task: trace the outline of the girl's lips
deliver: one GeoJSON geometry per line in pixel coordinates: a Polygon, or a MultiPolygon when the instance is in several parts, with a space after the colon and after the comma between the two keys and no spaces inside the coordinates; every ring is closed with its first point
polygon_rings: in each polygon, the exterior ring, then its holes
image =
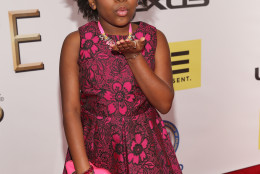
{"type": "Polygon", "coordinates": [[[116,14],[121,17],[123,17],[127,15],[128,13],[128,11],[126,7],[121,7],[116,10],[116,14]]]}

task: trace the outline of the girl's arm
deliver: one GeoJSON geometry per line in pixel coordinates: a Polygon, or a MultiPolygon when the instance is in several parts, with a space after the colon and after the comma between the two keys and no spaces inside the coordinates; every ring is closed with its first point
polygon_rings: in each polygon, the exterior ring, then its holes
{"type": "Polygon", "coordinates": [[[82,173],[87,170],[88,170],[90,166],[88,160],[84,144],[83,134],[83,130],[80,117],[80,102],[79,79],[79,68],[77,63],[79,50],[80,46],[80,39],[79,32],[77,31],[68,35],[64,41],[61,52],[60,63],[60,84],[62,104],[63,122],[66,137],[75,168],[78,173],[82,173]]]}
{"type": "MultiPolygon", "coordinates": [[[[128,44],[130,47],[128,52],[124,54],[126,57],[130,57],[129,59],[127,59],[133,73],[138,83],[145,95],[153,106],[161,113],[165,114],[169,111],[172,105],[172,101],[174,96],[174,92],[173,88],[171,64],[170,53],[168,43],[164,35],[161,31],[157,30],[157,45],[155,55],[155,70],[153,71],[149,66],[141,53],[135,57],[135,52],[130,52],[136,50],[131,47],[132,45],[128,44]]],[[[137,50],[144,47],[145,40],[142,37],[137,43],[137,50]]],[[[116,49],[120,50],[120,45],[125,48],[127,42],[121,42],[116,49]]]]}

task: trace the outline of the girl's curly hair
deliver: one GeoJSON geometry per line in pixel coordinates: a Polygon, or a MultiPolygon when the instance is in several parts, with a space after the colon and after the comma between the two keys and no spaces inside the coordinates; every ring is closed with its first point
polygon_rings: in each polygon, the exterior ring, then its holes
{"type": "MultiPolygon", "coordinates": [[[[86,0],[74,0],[76,1],[79,8],[79,10],[82,14],[83,12],[83,17],[88,19],[89,21],[93,20],[97,20],[98,18],[98,14],[97,10],[93,10],[89,5],[88,1],[86,0]]],[[[147,0],[138,0],[138,4],[140,5],[147,6],[147,0]]]]}

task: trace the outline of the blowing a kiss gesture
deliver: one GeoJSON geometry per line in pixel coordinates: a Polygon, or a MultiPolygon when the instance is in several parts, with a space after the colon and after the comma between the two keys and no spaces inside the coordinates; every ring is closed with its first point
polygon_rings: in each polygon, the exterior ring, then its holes
{"type": "Polygon", "coordinates": [[[144,48],[145,42],[145,38],[143,37],[141,37],[140,40],[136,40],[132,41],[129,39],[117,41],[115,45],[113,44],[109,46],[113,49],[111,50],[113,50],[123,54],[126,58],[127,59],[131,59],[136,57],[141,53],[144,48]]]}

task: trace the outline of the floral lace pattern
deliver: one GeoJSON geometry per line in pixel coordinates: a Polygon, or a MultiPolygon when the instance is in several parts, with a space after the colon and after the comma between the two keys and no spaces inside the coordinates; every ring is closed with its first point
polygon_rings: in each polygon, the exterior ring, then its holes
{"type": "MultiPolygon", "coordinates": [[[[104,41],[99,38],[100,32],[97,26],[97,23],[93,21],[79,28],[81,42],[80,55],[78,60],[81,98],[81,117],[85,144],[88,157],[91,162],[98,167],[106,168],[113,174],[180,174],[181,172],[178,162],[167,132],[161,118],[154,107],[150,104],[137,83],[128,64],[123,55],[119,53],[111,51],[104,41]]],[[[145,50],[142,53],[150,68],[154,70],[154,58],[157,41],[156,36],[156,28],[140,21],[138,29],[132,34],[138,39],[145,36],[146,40],[145,50]]],[[[115,41],[126,38],[128,36],[107,35],[115,41]]],[[[68,150],[66,161],[71,160],[70,154],[68,150]]],[[[64,169],[63,174],[68,173],[64,169]]]]}

